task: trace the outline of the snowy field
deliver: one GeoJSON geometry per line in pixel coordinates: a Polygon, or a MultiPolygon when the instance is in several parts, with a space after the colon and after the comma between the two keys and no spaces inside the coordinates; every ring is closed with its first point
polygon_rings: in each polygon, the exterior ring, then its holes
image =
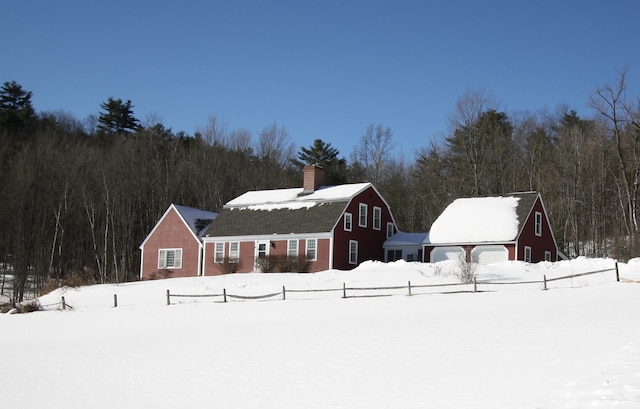
{"type": "Polygon", "coordinates": [[[457,282],[455,263],[366,263],[351,272],[331,271],[313,274],[247,274],[61,289],[40,298],[49,311],[26,314],[0,314],[3,380],[0,384],[0,403],[7,408],[175,408],[179,407],[246,408],[640,408],[640,282],[640,263],[619,264],[620,276],[627,281],[616,282],[614,270],[550,283],[544,292],[540,283],[521,285],[482,285],[484,281],[500,282],[531,281],[614,268],[614,261],[580,259],[566,262],[530,264],[511,262],[482,266],[478,269],[479,292],[471,293],[472,286],[414,288],[409,298],[406,289],[362,292],[350,291],[349,295],[370,295],[343,299],[342,292],[288,293],[284,302],[280,296],[265,300],[219,302],[221,298],[176,298],[166,307],[166,289],[175,294],[210,294],[225,291],[230,294],[258,295],[293,289],[339,289],[349,287],[414,286],[457,282]],[[62,295],[71,308],[59,311],[62,295]],[[118,308],[113,308],[114,294],[118,296],[118,308]]]}

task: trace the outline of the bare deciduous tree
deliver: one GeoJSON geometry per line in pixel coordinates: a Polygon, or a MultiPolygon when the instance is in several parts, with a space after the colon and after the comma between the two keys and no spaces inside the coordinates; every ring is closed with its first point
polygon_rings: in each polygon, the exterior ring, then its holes
{"type": "Polygon", "coordinates": [[[381,124],[369,124],[358,142],[351,155],[352,162],[358,162],[364,171],[366,179],[377,186],[383,185],[383,177],[385,174],[385,167],[390,160],[394,146],[392,129],[381,124]]]}

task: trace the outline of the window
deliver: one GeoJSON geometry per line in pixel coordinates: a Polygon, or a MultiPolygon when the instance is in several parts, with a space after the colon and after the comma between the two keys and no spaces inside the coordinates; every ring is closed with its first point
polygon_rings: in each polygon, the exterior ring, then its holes
{"type": "Polygon", "coordinates": [[[531,262],[531,258],[532,254],[531,247],[527,246],[525,246],[524,249],[524,261],[527,262],[531,262]]]}
{"type": "Polygon", "coordinates": [[[182,264],[182,249],[160,249],[159,252],[158,269],[180,269],[182,264]]]}
{"type": "Polygon", "coordinates": [[[288,240],[288,250],[287,255],[290,257],[297,257],[298,255],[298,240],[288,240]]]}
{"type": "Polygon", "coordinates": [[[376,230],[381,230],[381,220],[382,216],[381,212],[381,208],[379,207],[374,206],[373,209],[373,228],[376,230]]]}
{"type": "Polygon", "coordinates": [[[549,251],[545,251],[545,261],[551,261],[551,252],[549,251]]]}
{"type": "Polygon", "coordinates": [[[368,205],[366,204],[360,203],[359,206],[359,226],[362,227],[367,227],[367,217],[368,205]]]}
{"type": "Polygon", "coordinates": [[[310,261],[314,261],[317,260],[317,239],[307,239],[306,242],[306,259],[310,261]]]}
{"type": "Polygon", "coordinates": [[[402,250],[400,249],[392,250],[394,249],[391,249],[387,250],[387,262],[391,262],[396,261],[402,259],[402,250]]]}
{"type": "Polygon", "coordinates": [[[535,212],[535,235],[537,236],[541,236],[542,234],[542,213],[538,212],[535,212]]]}
{"type": "Polygon", "coordinates": [[[224,242],[217,242],[215,244],[214,259],[214,263],[220,263],[224,262],[224,242]]]}
{"type": "Polygon", "coordinates": [[[358,260],[358,242],[354,240],[350,240],[349,243],[349,264],[357,264],[358,260]]]}
{"type": "Polygon", "coordinates": [[[387,229],[386,238],[391,238],[389,237],[393,236],[395,230],[394,225],[392,222],[388,222],[387,225],[387,229]]]}
{"type": "Polygon", "coordinates": [[[230,242],[229,245],[229,261],[238,261],[239,259],[239,242],[230,242]]]}
{"type": "Polygon", "coordinates": [[[352,231],[352,214],[350,213],[345,213],[344,216],[344,230],[347,231],[352,231]]]}

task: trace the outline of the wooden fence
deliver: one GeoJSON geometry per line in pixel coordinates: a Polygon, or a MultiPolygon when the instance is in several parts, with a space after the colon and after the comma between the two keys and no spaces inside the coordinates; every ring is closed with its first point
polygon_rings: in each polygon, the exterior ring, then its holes
{"type": "Polygon", "coordinates": [[[484,280],[480,281],[475,280],[470,283],[412,284],[409,280],[406,285],[369,287],[348,287],[344,282],[341,288],[313,289],[288,289],[283,285],[281,291],[258,295],[248,295],[232,294],[223,289],[222,293],[206,294],[172,294],[168,288],[166,292],[166,305],[172,305],[172,299],[189,298],[209,298],[216,302],[221,302],[225,303],[231,300],[257,300],[276,299],[287,300],[287,294],[294,293],[341,293],[341,298],[353,298],[389,296],[394,294],[387,291],[403,291],[408,296],[420,294],[433,294],[433,292],[422,292],[418,290],[448,288],[450,290],[435,292],[441,294],[467,292],[481,292],[483,287],[488,288],[492,286],[517,285],[541,285],[542,290],[549,290],[548,283],[563,280],[571,280],[575,278],[614,271],[616,283],[620,281],[619,271],[617,262],[614,267],[606,269],[552,278],[547,278],[545,274],[541,280],[506,282],[500,282],[484,280]]]}
{"type": "MultiPolygon", "coordinates": [[[[496,291],[495,287],[526,285],[538,285],[543,290],[549,290],[548,283],[564,280],[570,280],[580,277],[611,272],[615,272],[615,281],[635,281],[619,277],[618,263],[612,268],[551,278],[547,278],[544,274],[541,280],[519,281],[497,281],[483,280],[466,283],[415,284],[408,281],[406,285],[360,287],[348,286],[344,282],[340,288],[310,289],[293,289],[282,286],[281,290],[259,295],[246,295],[229,293],[224,288],[221,293],[197,294],[175,294],[166,289],[166,305],[177,304],[171,300],[184,299],[210,299],[214,302],[220,302],[224,303],[235,300],[241,300],[245,301],[277,299],[286,300],[288,295],[295,294],[337,293],[342,299],[351,298],[378,297],[404,294],[408,296],[416,295],[439,294],[468,293],[488,291],[496,291]]],[[[65,310],[74,309],[66,301],[63,295],[59,303],[40,306],[44,309],[52,309],[65,310]]],[[[113,308],[118,307],[118,295],[113,294],[113,308]]]]}

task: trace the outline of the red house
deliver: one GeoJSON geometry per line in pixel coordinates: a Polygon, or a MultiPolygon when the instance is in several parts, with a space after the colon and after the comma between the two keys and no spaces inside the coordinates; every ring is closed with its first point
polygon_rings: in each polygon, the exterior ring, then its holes
{"type": "Polygon", "coordinates": [[[388,204],[371,183],[346,184],[337,186],[324,186],[325,170],[317,166],[309,166],[304,168],[304,182],[302,188],[250,191],[227,203],[204,235],[203,275],[215,275],[230,272],[279,271],[302,271],[315,272],[330,269],[351,269],[364,260],[383,260],[383,242],[397,231],[396,225],[388,204]]]}
{"type": "Polygon", "coordinates": [[[214,212],[171,204],[150,233],[140,245],[141,257],[140,279],[196,276],[201,275],[202,255],[202,235],[211,224],[218,214],[214,212]]]}
{"type": "Polygon", "coordinates": [[[443,211],[433,224],[422,244],[422,257],[424,262],[434,262],[450,259],[464,259],[482,264],[510,260],[521,260],[526,262],[555,261],[565,258],[559,251],[542,198],[537,192],[523,192],[497,197],[481,197],[456,199],[443,211]]]}

